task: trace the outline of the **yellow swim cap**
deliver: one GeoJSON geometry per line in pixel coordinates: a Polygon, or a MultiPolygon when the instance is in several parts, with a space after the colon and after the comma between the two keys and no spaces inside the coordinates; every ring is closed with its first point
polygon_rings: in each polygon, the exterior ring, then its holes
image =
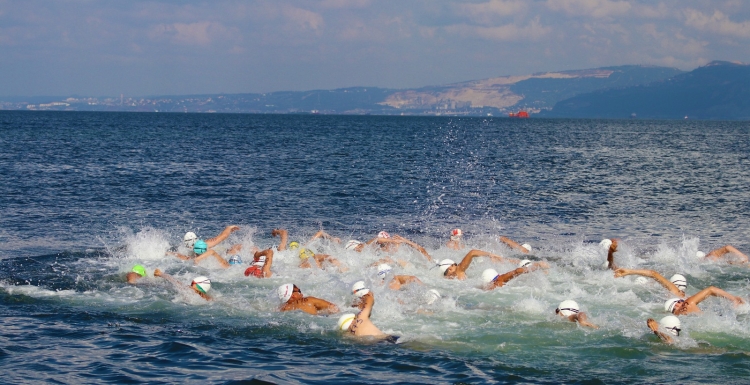
{"type": "Polygon", "coordinates": [[[289,243],[289,249],[291,250],[298,249],[300,246],[299,242],[293,241],[289,243]]]}
{"type": "Polygon", "coordinates": [[[315,255],[315,253],[309,249],[303,248],[304,249],[300,249],[299,254],[300,259],[306,259],[315,255]]]}

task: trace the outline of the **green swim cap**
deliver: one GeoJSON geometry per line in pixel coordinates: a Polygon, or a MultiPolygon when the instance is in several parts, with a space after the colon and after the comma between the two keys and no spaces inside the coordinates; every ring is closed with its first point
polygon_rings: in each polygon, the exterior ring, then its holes
{"type": "Polygon", "coordinates": [[[147,275],[145,268],[141,265],[136,265],[132,268],[132,272],[134,272],[138,274],[142,277],[146,277],[147,275]]]}

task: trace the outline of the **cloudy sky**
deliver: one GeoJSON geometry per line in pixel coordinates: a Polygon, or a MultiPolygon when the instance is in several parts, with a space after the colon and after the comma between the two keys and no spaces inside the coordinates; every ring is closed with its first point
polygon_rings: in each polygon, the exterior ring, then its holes
{"type": "Polygon", "coordinates": [[[750,1],[664,0],[322,0],[192,1],[0,0],[0,96],[81,95],[91,96],[261,92],[367,86],[407,88],[500,76],[629,64],[650,64],[690,70],[714,60],[750,62],[750,1]]]}

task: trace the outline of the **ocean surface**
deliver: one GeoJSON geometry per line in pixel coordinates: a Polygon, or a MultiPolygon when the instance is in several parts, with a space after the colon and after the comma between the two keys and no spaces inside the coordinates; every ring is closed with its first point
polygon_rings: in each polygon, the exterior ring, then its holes
{"type": "Polygon", "coordinates": [[[750,307],[713,297],[700,304],[703,314],[681,317],[682,333],[673,346],[661,343],[646,326],[646,319],[665,317],[663,302],[671,296],[655,282],[641,283],[633,277],[616,278],[602,266],[607,252],[598,244],[604,237],[621,239],[615,262],[624,267],[653,269],[668,277],[677,272],[687,276],[689,296],[712,284],[748,300],[750,270],[746,266],[698,260],[694,254],[730,244],[750,254],[750,122],[607,120],[562,120],[490,118],[50,112],[0,112],[0,362],[3,383],[425,383],[747,383],[750,373],[750,307]],[[360,254],[342,248],[348,239],[370,240],[381,230],[401,235],[424,246],[433,259],[460,259],[473,248],[512,258],[524,258],[497,240],[502,235],[534,247],[529,259],[547,261],[552,267],[519,276],[504,287],[489,292],[481,289],[482,270],[511,271],[516,263],[475,259],[464,281],[445,280],[435,265],[407,246],[389,254],[371,247],[360,254]],[[372,320],[385,333],[402,336],[397,344],[355,340],[336,331],[338,315],[324,316],[278,312],[277,286],[292,281],[306,294],[325,299],[350,312],[352,282],[364,280],[376,296],[372,320]],[[345,268],[301,269],[295,251],[276,252],[270,280],[244,277],[251,247],[270,248],[280,241],[269,234],[274,227],[288,229],[291,240],[304,242],[321,229],[343,241],[314,240],[307,247],[336,257],[345,268]],[[191,230],[206,240],[232,223],[241,226],[217,250],[242,243],[244,265],[223,269],[213,260],[196,265],[165,254],[180,247],[184,233],[191,230]],[[393,273],[415,275],[423,282],[395,292],[379,284],[373,263],[386,256],[403,261],[393,273]],[[556,317],[553,310],[564,299],[575,299],[599,329],[584,328],[556,317]],[[212,279],[211,302],[152,274],[158,267],[186,285],[198,274],[212,279]],[[466,248],[456,251],[444,246],[453,228],[463,229],[466,248]],[[135,285],[126,284],[123,277],[137,263],[149,273],[135,285]],[[440,291],[441,299],[429,304],[429,289],[440,291]]]}

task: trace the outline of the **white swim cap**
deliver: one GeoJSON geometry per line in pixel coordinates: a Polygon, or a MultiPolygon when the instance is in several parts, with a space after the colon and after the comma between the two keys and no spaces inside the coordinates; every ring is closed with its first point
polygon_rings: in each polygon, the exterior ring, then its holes
{"type": "Polygon", "coordinates": [[[289,283],[281,285],[277,290],[277,292],[279,299],[283,302],[287,302],[291,298],[293,291],[294,285],[290,283],[289,283]]]}
{"type": "Polygon", "coordinates": [[[187,232],[184,237],[184,245],[189,249],[193,249],[194,243],[197,238],[196,234],[192,232],[187,232]]]}
{"type": "Polygon", "coordinates": [[[435,289],[430,289],[427,293],[427,304],[430,305],[434,303],[436,301],[441,298],[441,296],[439,292],[435,289]]]}
{"type": "Polygon", "coordinates": [[[520,246],[525,249],[529,252],[532,251],[532,246],[527,243],[524,244],[520,246]]]}
{"type": "Polygon", "coordinates": [[[207,277],[203,276],[199,276],[195,278],[194,278],[191,284],[195,284],[197,289],[201,292],[205,294],[206,293],[211,289],[211,282],[207,277]]]}
{"type": "Polygon", "coordinates": [[[700,259],[705,257],[706,255],[705,253],[701,251],[697,251],[696,254],[696,258],[700,259]]]}
{"type": "Polygon", "coordinates": [[[518,263],[518,267],[523,267],[521,268],[529,267],[533,264],[532,263],[530,260],[526,259],[523,260],[518,263]]]}
{"type": "Polygon", "coordinates": [[[648,283],[648,279],[644,277],[640,276],[635,279],[635,283],[638,284],[643,285],[648,283]]]}
{"type": "Polygon", "coordinates": [[[684,300],[680,298],[671,298],[664,303],[664,307],[665,311],[672,313],[674,309],[676,303],[680,302],[684,302],[684,300]]]}
{"type": "Polygon", "coordinates": [[[339,330],[344,331],[348,331],[349,327],[355,318],[355,314],[351,313],[346,313],[341,316],[338,321],[338,326],[339,330]]]}
{"type": "Polygon", "coordinates": [[[350,240],[346,243],[345,248],[347,250],[355,250],[358,246],[362,244],[362,242],[355,240],[350,240]]]}
{"type": "Polygon", "coordinates": [[[377,274],[380,278],[385,279],[386,275],[392,270],[391,266],[387,264],[381,264],[377,266],[378,272],[377,274]]]}
{"type": "Polygon", "coordinates": [[[362,297],[370,292],[370,290],[365,287],[365,285],[364,281],[358,281],[353,284],[352,289],[352,293],[356,296],[361,298],[362,297]]]}
{"type": "Polygon", "coordinates": [[[482,276],[482,278],[483,282],[487,284],[493,282],[498,276],[498,274],[496,270],[490,268],[483,271],[482,276]]]}
{"type": "Polygon", "coordinates": [[[390,235],[389,233],[385,231],[380,231],[382,232],[379,232],[377,237],[380,238],[388,239],[392,237],[390,235]]]}
{"type": "Polygon", "coordinates": [[[262,255],[260,256],[252,262],[252,265],[262,267],[265,265],[266,261],[266,256],[264,255],[262,255]]]}
{"type": "Polygon", "coordinates": [[[451,234],[450,239],[453,241],[457,241],[461,239],[462,233],[461,229],[453,229],[451,232],[451,234]]]}
{"type": "Polygon", "coordinates": [[[441,261],[440,261],[438,266],[443,274],[445,274],[446,270],[455,263],[453,260],[449,259],[445,259],[441,261]]]}
{"type": "Polygon", "coordinates": [[[579,306],[576,301],[570,300],[566,300],[561,302],[558,306],[559,313],[566,317],[579,313],[579,306]]]}
{"type": "Polygon", "coordinates": [[[609,250],[610,247],[612,243],[613,242],[609,239],[603,239],[599,244],[600,246],[606,250],[609,250]]]}
{"type": "Polygon", "coordinates": [[[674,274],[670,279],[670,283],[671,281],[676,287],[682,291],[683,291],[687,288],[687,284],[686,279],[683,275],[678,274],[674,274]]]}
{"type": "Polygon", "coordinates": [[[673,315],[668,315],[670,316],[666,316],[659,321],[660,326],[664,327],[666,329],[675,336],[679,336],[681,329],[681,322],[677,317],[673,315]]]}

